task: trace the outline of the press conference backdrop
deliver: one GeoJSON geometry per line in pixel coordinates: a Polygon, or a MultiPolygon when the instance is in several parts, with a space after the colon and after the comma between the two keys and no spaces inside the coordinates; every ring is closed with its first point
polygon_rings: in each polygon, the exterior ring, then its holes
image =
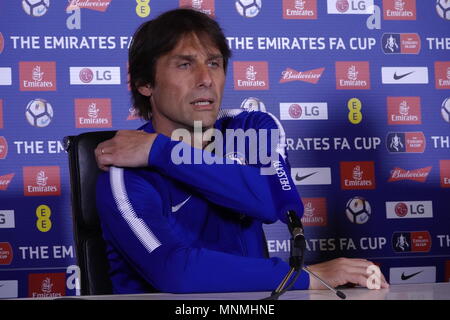
{"type": "MultiPolygon", "coordinates": [[[[266,111],[276,116],[284,127],[292,175],[305,205],[304,222],[307,238],[306,263],[314,263],[340,256],[368,258],[376,262],[392,284],[450,281],[450,0],[209,0],[23,0],[11,1],[1,0],[0,9],[0,297],[53,297],[78,294],[77,279],[78,273],[73,242],[68,161],[62,143],[63,137],[93,130],[134,129],[143,124],[133,113],[127,82],[127,49],[136,26],[167,10],[181,6],[191,6],[216,18],[223,27],[230,47],[234,54],[228,70],[223,107],[266,111]]],[[[270,255],[287,259],[289,255],[289,237],[284,224],[265,225],[270,255]]]]}

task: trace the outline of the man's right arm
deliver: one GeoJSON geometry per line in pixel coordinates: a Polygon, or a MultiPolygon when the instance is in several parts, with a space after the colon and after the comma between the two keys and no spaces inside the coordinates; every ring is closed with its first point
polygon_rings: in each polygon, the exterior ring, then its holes
{"type": "MultiPolygon", "coordinates": [[[[268,223],[276,221],[282,212],[277,212],[276,203],[287,200],[274,199],[273,187],[280,182],[261,174],[261,164],[241,165],[236,163],[224,164],[225,158],[214,156],[206,151],[194,148],[182,142],[173,140],[163,135],[141,133],[134,133],[130,131],[118,132],[117,136],[99,145],[96,151],[97,158],[100,168],[112,164],[119,166],[150,166],[159,172],[191,187],[213,203],[225,207],[268,223]],[[181,146],[183,143],[184,147],[179,149],[187,150],[189,163],[184,162],[184,154],[182,163],[176,163],[172,157],[174,148],[181,146]],[[210,164],[201,163],[195,165],[195,160],[199,158],[202,160],[206,158],[217,160],[210,164]],[[130,150],[141,149],[135,152],[130,150]],[[146,150],[150,150],[146,155],[146,150]],[[138,161],[139,165],[134,164],[138,161]]],[[[280,130],[278,125],[270,115],[263,113],[254,113],[246,119],[247,126],[256,130],[263,129],[271,135],[272,129],[280,130]]],[[[285,172],[285,179],[292,180],[290,173],[290,167],[285,157],[285,146],[282,142],[274,155],[279,159],[280,169],[285,172]]],[[[295,211],[300,215],[304,212],[300,197],[295,189],[289,195],[290,199],[289,203],[297,204],[295,211]]],[[[269,135],[266,141],[273,141],[269,135]]]]}

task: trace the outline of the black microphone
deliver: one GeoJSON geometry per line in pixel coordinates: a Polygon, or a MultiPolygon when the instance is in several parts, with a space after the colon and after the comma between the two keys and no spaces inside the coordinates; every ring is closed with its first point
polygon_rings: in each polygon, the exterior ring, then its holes
{"type": "MultiPolygon", "coordinates": [[[[286,171],[283,160],[271,161],[271,166],[272,174],[268,175],[269,184],[272,194],[276,212],[280,220],[288,225],[288,228],[291,235],[291,246],[289,262],[291,269],[277,288],[268,299],[276,299],[293,286],[299,276],[301,269],[313,276],[342,299],[346,298],[345,294],[333,288],[323,280],[306,267],[303,266],[306,243],[303,226],[300,220],[304,210],[303,204],[298,193],[295,185],[292,180],[290,173],[286,171]],[[288,281],[294,272],[297,272],[290,284],[286,287],[288,281]]],[[[288,164],[286,167],[289,168],[288,164]]]]}
{"type": "Polygon", "coordinates": [[[296,271],[300,270],[303,266],[304,256],[304,252],[306,248],[306,241],[304,236],[304,232],[302,223],[295,211],[290,210],[287,212],[288,224],[288,228],[292,236],[291,241],[291,246],[289,262],[291,269],[292,267],[296,271]]]}

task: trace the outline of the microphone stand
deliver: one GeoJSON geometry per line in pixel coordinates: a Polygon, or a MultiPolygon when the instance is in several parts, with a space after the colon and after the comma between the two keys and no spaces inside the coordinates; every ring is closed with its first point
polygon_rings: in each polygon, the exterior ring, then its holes
{"type": "Polygon", "coordinates": [[[289,263],[290,269],[286,276],[283,279],[278,287],[273,291],[269,297],[262,299],[263,300],[276,300],[294,285],[300,274],[301,270],[303,270],[317,279],[326,287],[335,293],[340,299],[347,299],[344,293],[332,287],[317,275],[310,270],[305,266],[303,266],[304,256],[306,245],[302,223],[294,211],[289,210],[287,214],[288,218],[288,227],[291,234],[290,244],[291,242],[289,263]],[[289,280],[295,271],[296,273],[290,284],[286,286],[289,280]]]}

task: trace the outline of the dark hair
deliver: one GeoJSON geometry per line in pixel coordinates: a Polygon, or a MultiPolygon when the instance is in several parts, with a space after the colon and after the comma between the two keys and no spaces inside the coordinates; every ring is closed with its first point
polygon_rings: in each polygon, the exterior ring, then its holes
{"type": "Polygon", "coordinates": [[[231,52],[228,46],[223,32],[218,23],[207,15],[192,9],[182,8],[166,12],[154,19],[141,24],[135,33],[129,51],[129,80],[134,108],[138,115],[146,120],[150,120],[151,107],[150,98],[139,93],[138,88],[147,84],[154,86],[155,82],[156,64],[158,58],[174,49],[178,43],[185,35],[193,33],[201,39],[208,38],[219,50],[223,57],[225,72],[227,67],[228,61],[231,56],[231,52]]]}

